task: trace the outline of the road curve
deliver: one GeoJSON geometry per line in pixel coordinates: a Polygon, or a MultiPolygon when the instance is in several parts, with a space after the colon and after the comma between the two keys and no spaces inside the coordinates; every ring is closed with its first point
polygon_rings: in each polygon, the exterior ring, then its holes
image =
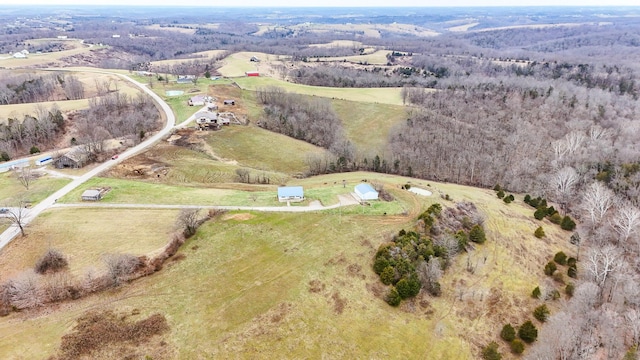
{"type": "MultiPolygon", "coordinates": [[[[176,119],[172,110],[166,102],[151,90],[144,85],[123,74],[100,70],[81,70],[84,72],[90,72],[117,75],[132,83],[150,96],[160,107],[165,114],[166,118],[166,123],[163,129],[144,141],[120,154],[117,160],[109,160],[101,164],[95,168],[79,177],[39,203],[28,211],[24,217],[23,224],[27,225],[41,213],[56,203],[56,201],[93,177],[107,170],[130,157],[136,155],[150,147],[171,132],[176,123],[176,119]]],[[[0,235],[0,251],[20,233],[19,227],[12,225],[0,235]]],[[[76,71],[78,70],[60,69],[43,69],[50,71],[76,71]]]]}

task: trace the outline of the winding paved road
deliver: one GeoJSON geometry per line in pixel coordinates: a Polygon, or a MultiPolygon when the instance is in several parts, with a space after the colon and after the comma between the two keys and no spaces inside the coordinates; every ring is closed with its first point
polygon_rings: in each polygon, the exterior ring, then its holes
{"type": "MultiPolygon", "coordinates": [[[[22,219],[25,227],[45,210],[52,207],[93,207],[128,208],[148,208],[171,209],[194,208],[211,209],[261,211],[270,212],[305,212],[332,209],[344,206],[353,205],[358,203],[352,196],[339,196],[340,203],[324,207],[319,203],[313,203],[308,206],[251,207],[247,206],[205,206],[183,205],[137,204],[57,204],[56,200],[69,193],[93,177],[116,165],[130,157],[138,154],[153,145],[171,132],[174,127],[178,128],[186,126],[193,119],[193,115],[178,125],[172,110],[166,102],[146,86],[125,75],[99,70],[82,70],[89,72],[117,75],[129,81],[141,89],[155,100],[165,114],[167,121],[165,127],[154,135],[136,146],[129,149],[119,155],[118,159],[106,161],[90,171],[80,176],[73,178],[72,182],[68,184],[27,211],[22,219]]],[[[16,225],[11,225],[7,230],[0,234],[0,251],[21,232],[16,225]]],[[[67,69],[44,69],[54,71],[75,71],[67,69]]]]}
{"type": "MultiPolygon", "coordinates": [[[[103,73],[115,75],[119,76],[132,83],[141,89],[155,100],[165,114],[167,120],[164,128],[146,140],[120,154],[118,159],[107,161],[77,178],[39,203],[28,211],[24,217],[23,224],[27,225],[41,213],[50,207],[55,204],[56,200],[67,194],[93,177],[127,159],[139,153],[148,148],[160,140],[170,132],[176,124],[176,120],[172,110],[158,95],[144,85],[125,75],[104,71],[97,70],[93,71],[85,70],[88,72],[103,73]]],[[[5,246],[20,233],[19,229],[16,225],[12,225],[0,235],[0,250],[5,246]]],[[[67,69],[44,69],[55,71],[74,71],[67,69]]]]}

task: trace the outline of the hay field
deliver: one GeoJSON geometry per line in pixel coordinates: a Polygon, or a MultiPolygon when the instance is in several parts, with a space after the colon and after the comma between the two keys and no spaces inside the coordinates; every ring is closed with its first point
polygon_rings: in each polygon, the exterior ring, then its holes
{"type": "Polygon", "coordinates": [[[100,49],[105,47],[100,47],[96,45],[83,45],[74,49],[55,52],[38,54],[29,54],[27,58],[23,59],[16,59],[12,57],[8,57],[0,58],[0,66],[8,69],[39,66],[41,67],[58,66],[64,66],[65,64],[59,60],[62,58],[100,49]]]}
{"type": "Polygon", "coordinates": [[[283,87],[286,91],[306,95],[318,96],[351,101],[370,103],[376,103],[396,105],[402,105],[402,100],[400,94],[402,88],[344,88],[322,87],[297,84],[266,77],[245,77],[235,79],[235,82],[242,88],[248,90],[255,90],[262,87],[271,86],[283,87]]]}
{"type": "Polygon", "coordinates": [[[394,126],[406,120],[407,112],[405,106],[378,103],[349,101],[343,100],[332,100],[333,107],[341,120],[347,136],[357,147],[366,153],[373,152],[378,154],[382,154],[386,147],[390,130],[394,126]]]}
{"type": "Polygon", "coordinates": [[[206,62],[226,52],[226,50],[211,50],[207,51],[199,52],[191,54],[189,58],[177,59],[162,60],[150,62],[152,66],[172,66],[180,63],[194,61],[202,61],[206,62]]]}
{"type": "Polygon", "coordinates": [[[345,61],[355,63],[363,63],[377,65],[385,65],[388,61],[386,56],[392,52],[386,50],[379,50],[369,54],[348,56],[340,57],[326,57],[310,58],[309,61],[312,62],[318,61],[321,62],[328,62],[345,61]]]}
{"type": "Polygon", "coordinates": [[[59,249],[67,258],[71,273],[80,277],[89,267],[94,267],[100,272],[105,270],[102,257],[107,254],[126,253],[138,256],[148,254],[162,247],[168,242],[179,210],[101,209],[53,209],[42,214],[27,229],[27,238],[18,237],[0,252],[0,282],[14,275],[33,266],[48,248],[59,249]]]}
{"type": "Polygon", "coordinates": [[[223,60],[222,61],[224,65],[218,69],[219,73],[226,77],[234,77],[245,76],[245,73],[249,71],[259,71],[262,62],[267,62],[281,58],[280,56],[257,52],[238,52],[230,55],[223,60]],[[261,60],[261,62],[251,62],[250,59],[254,56],[261,60]]]}

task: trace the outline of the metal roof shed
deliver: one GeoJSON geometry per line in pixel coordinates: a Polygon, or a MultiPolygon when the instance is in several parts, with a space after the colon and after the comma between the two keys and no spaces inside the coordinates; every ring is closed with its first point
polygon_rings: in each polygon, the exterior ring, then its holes
{"type": "Polygon", "coordinates": [[[286,187],[278,187],[278,200],[281,202],[299,202],[304,200],[304,192],[302,186],[290,186],[286,187]]]}

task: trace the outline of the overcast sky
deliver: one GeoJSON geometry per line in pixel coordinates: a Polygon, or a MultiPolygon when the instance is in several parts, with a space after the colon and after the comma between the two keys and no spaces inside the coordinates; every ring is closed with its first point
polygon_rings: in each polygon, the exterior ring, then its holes
{"type": "Polygon", "coordinates": [[[556,6],[560,5],[567,6],[640,6],[640,0],[565,0],[561,1],[555,0],[265,0],[235,0],[229,1],[179,0],[58,0],[0,0],[0,5],[70,5],[134,5],[157,6],[161,5],[196,6],[247,6],[256,7],[293,6],[297,7],[304,6],[327,6],[332,7],[347,6],[359,7],[392,6],[396,7],[407,6],[415,6],[419,7],[430,6],[556,6]]]}

